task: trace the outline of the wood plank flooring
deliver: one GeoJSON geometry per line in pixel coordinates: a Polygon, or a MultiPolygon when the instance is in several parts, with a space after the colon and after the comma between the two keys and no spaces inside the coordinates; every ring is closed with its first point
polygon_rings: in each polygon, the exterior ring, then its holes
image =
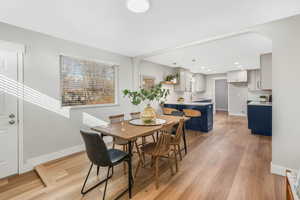
{"type": "MultiPolygon", "coordinates": [[[[148,167],[141,169],[135,181],[132,199],[154,200],[174,200],[178,199],[193,200],[278,200],[285,199],[284,182],[284,178],[270,173],[271,151],[271,138],[269,137],[251,135],[247,127],[247,122],[246,118],[240,117],[229,117],[224,113],[219,113],[215,116],[214,125],[214,130],[207,134],[196,132],[188,132],[188,153],[179,164],[179,172],[172,176],[168,169],[167,160],[161,160],[160,186],[158,190],[155,189],[153,170],[148,167]]],[[[22,175],[0,180],[0,200],[7,200],[9,199],[20,200],[98,200],[102,199],[103,186],[100,186],[83,197],[80,194],[81,187],[89,167],[89,163],[84,152],[48,163],[43,165],[43,170],[51,181],[51,185],[46,188],[35,172],[30,172],[22,175]]],[[[107,199],[112,199],[127,186],[127,177],[123,172],[123,164],[115,169],[114,176],[108,185],[107,199]]],[[[99,178],[94,170],[90,184],[104,177],[106,170],[103,169],[99,178]]],[[[122,199],[128,199],[128,193],[121,198],[122,199]]],[[[136,158],[134,161],[134,170],[137,163],[136,158]]]]}

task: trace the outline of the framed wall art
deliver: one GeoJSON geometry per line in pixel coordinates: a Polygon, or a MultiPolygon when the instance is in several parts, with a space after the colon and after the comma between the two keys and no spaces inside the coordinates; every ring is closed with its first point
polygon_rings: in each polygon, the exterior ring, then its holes
{"type": "Polygon", "coordinates": [[[100,62],[91,60],[76,58],[68,56],[60,55],[60,73],[61,95],[61,102],[62,106],[80,106],[103,105],[110,105],[117,104],[117,99],[118,95],[117,88],[117,78],[118,74],[117,71],[118,65],[110,64],[104,62],[100,62]]]}

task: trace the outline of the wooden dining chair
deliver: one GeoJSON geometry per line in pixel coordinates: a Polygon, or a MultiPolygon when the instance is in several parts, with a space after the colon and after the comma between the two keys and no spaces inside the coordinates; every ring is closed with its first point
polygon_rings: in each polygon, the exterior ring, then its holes
{"type": "Polygon", "coordinates": [[[162,110],[163,110],[163,114],[166,115],[172,115],[172,112],[176,112],[180,110],[178,110],[173,108],[163,107],[162,110]]]}
{"type": "MultiPolygon", "coordinates": [[[[162,157],[167,157],[169,166],[171,171],[171,175],[174,175],[171,158],[170,156],[171,154],[171,135],[170,133],[172,129],[173,125],[172,122],[171,124],[167,124],[162,127],[161,132],[162,132],[157,142],[158,143],[149,143],[142,147],[141,148],[143,154],[147,154],[151,156],[152,158],[151,167],[154,163],[155,179],[156,190],[157,189],[159,188],[159,159],[162,157]]],[[[139,160],[136,170],[135,174],[135,178],[137,176],[139,169],[143,161],[139,160]]]]}
{"type": "MultiPolygon", "coordinates": [[[[120,138],[113,138],[113,149],[115,149],[115,145],[118,145],[122,146],[123,151],[128,152],[129,152],[128,145],[128,141],[120,138]]],[[[111,124],[123,122],[124,120],[125,115],[124,114],[121,114],[117,115],[109,116],[109,119],[111,124]]],[[[135,146],[137,150],[137,153],[140,159],[142,159],[141,156],[140,150],[137,143],[137,139],[136,139],[133,141],[135,146]]],[[[126,166],[124,163],[124,173],[126,173],[126,166]]]]}
{"type": "Polygon", "coordinates": [[[180,147],[182,135],[183,133],[184,123],[184,119],[180,119],[179,124],[177,127],[176,133],[175,135],[171,135],[171,144],[173,147],[174,154],[175,158],[175,162],[176,172],[178,172],[177,153],[178,155],[179,153],[180,160],[182,160],[182,156],[180,147]]]}

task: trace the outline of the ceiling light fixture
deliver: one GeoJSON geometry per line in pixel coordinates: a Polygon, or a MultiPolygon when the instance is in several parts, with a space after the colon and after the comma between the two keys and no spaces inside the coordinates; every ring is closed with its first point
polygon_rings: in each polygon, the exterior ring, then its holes
{"type": "Polygon", "coordinates": [[[233,64],[238,65],[239,65],[239,62],[236,62],[233,64]]]}
{"type": "Polygon", "coordinates": [[[149,10],[150,6],[150,4],[149,0],[127,0],[126,4],[128,9],[133,12],[138,13],[144,13],[149,10]]]}

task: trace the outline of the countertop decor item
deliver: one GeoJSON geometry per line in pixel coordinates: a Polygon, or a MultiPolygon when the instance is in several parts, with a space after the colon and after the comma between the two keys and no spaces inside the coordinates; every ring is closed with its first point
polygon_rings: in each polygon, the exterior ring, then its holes
{"type": "Polygon", "coordinates": [[[143,89],[143,88],[136,91],[132,91],[127,89],[123,90],[124,97],[128,96],[130,100],[133,105],[138,105],[142,103],[142,102],[146,104],[147,105],[144,110],[141,114],[141,119],[146,123],[151,123],[156,119],[156,115],[155,111],[151,106],[151,102],[155,101],[160,102],[166,100],[166,99],[170,92],[169,89],[163,89],[161,84],[159,84],[149,89],[143,89]]]}

